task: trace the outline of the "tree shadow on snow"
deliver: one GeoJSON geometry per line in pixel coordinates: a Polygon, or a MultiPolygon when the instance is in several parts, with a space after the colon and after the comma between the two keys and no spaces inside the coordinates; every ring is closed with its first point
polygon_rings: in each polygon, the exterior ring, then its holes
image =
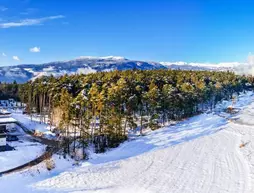
{"type": "Polygon", "coordinates": [[[207,114],[202,114],[189,119],[173,126],[163,128],[156,131],[151,132],[144,136],[138,138],[132,141],[128,141],[122,144],[117,148],[102,154],[97,155],[94,159],[89,160],[88,163],[93,164],[98,164],[110,162],[125,159],[143,154],[152,151],[165,148],[183,143],[194,140],[201,137],[213,134],[222,130],[227,123],[227,120],[215,115],[207,114]]]}

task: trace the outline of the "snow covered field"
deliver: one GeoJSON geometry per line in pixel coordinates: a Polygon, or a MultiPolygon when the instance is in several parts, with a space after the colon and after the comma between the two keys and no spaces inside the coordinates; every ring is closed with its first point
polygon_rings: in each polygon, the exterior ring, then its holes
{"type": "Polygon", "coordinates": [[[231,104],[231,102],[224,102],[217,106],[217,113],[202,114],[189,119],[174,126],[168,127],[149,133],[145,136],[126,142],[119,147],[104,154],[96,155],[92,155],[92,159],[77,167],[72,167],[70,161],[60,159],[56,155],[54,159],[58,168],[50,172],[43,169],[43,163],[27,171],[7,176],[0,177],[0,184],[5,193],[18,192],[26,193],[35,192],[68,192],[77,193],[81,192],[90,193],[175,193],[249,193],[254,192],[254,135],[252,115],[254,115],[254,98],[253,93],[248,92],[240,97],[236,104],[241,110],[232,121],[222,117],[231,117],[225,113],[219,113],[221,109],[231,104]]]}

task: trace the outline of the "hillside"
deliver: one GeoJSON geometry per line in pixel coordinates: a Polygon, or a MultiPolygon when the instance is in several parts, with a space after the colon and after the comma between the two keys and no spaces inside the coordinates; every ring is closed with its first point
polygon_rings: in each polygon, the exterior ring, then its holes
{"type": "Polygon", "coordinates": [[[246,193],[253,192],[253,181],[252,177],[254,173],[253,163],[254,159],[252,152],[253,144],[253,133],[251,115],[253,112],[253,93],[249,92],[246,94],[241,94],[236,103],[236,107],[241,110],[234,118],[227,114],[221,111],[232,103],[229,101],[224,101],[216,106],[216,111],[219,113],[202,114],[189,119],[174,126],[164,128],[157,131],[147,133],[145,137],[139,137],[124,143],[119,147],[107,153],[98,155],[91,155],[91,159],[74,168],[58,157],[54,157],[57,167],[55,171],[48,172],[43,169],[43,164],[21,173],[7,176],[0,178],[0,182],[6,193],[12,192],[16,190],[27,193],[32,192],[47,192],[52,193],[56,192],[115,193],[160,193],[177,192],[181,193],[198,192],[198,193],[205,192],[216,193],[220,192],[241,193],[246,193]],[[245,147],[239,148],[242,143],[246,143],[245,147]],[[228,119],[235,120],[228,122],[228,119]]]}
{"type": "Polygon", "coordinates": [[[121,57],[110,56],[108,57],[81,57],[77,59],[66,61],[59,61],[42,64],[25,64],[14,66],[0,67],[0,82],[12,82],[15,80],[20,83],[35,79],[42,76],[49,76],[51,75],[56,76],[60,76],[66,74],[86,74],[94,72],[108,71],[115,70],[121,70],[140,69],[144,70],[161,69],[170,69],[193,70],[225,71],[229,70],[232,71],[236,64],[231,64],[214,65],[193,63],[161,62],[151,62],[135,60],[131,60],[121,57]]]}
{"type": "Polygon", "coordinates": [[[36,65],[31,64],[27,64],[15,66],[4,67],[0,67],[0,82],[11,82],[15,80],[20,83],[43,76],[47,76],[51,75],[56,76],[60,76],[66,74],[70,75],[71,74],[88,74],[88,73],[104,71],[119,70],[142,69],[142,70],[155,69],[165,69],[166,67],[156,62],[149,62],[130,60],[126,59],[122,57],[116,57],[111,56],[107,57],[81,57],[77,59],[68,61],[60,61],[42,64],[36,65]]]}

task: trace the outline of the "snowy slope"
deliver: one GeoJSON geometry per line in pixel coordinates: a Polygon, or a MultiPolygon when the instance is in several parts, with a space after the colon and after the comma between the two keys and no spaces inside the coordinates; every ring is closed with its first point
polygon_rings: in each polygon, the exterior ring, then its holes
{"type": "Polygon", "coordinates": [[[36,187],[45,189],[50,191],[71,192],[88,192],[111,193],[117,193],[121,192],[126,193],[160,193],[177,192],[181,193],[226,192],[234,193],[251,192],[251,182],[249,174],[250,170],[247,162],[238,148],[240,141],[240,137],[232,133],[228,133],[223,131],[214,135],[205,137],[180,145],[155,151],[125,160],[98,165],[86,166],[77,169],[73,171],[65,172],[54,178],[43,181],[35,184],[36,187]]]}
{"type": "Polygon", "coordinates": [[[254,137],[253,122],[250,117],[254,112],[254,94],[249,92],[239,98],[237,105],[241,110],[234,122],[225,119],[225,113],[219,113],[219,110],[227,106],[232,102],[225,101],[219,105],[217,113],[204,114],[197,116],[171,127],[166,127],[157,131],[149,133],[145,136],[126,142],[119,147],[104,154],[97,155],[93,155],[91,160],[82,164],[82,166],[67,169],[68,164],[65,160],[60,161],[56,159],[59,168],[54,172],[46,172],[42,169],[39,174],[35,171],[39,168],[31,169],[32,176],[25,173],[11,175],[0,178],[0,183],[6,193],[13,192],[13,187],[9,186],[13,183],[19,192],[76,192],[92,193],[96,192],[101,193],[167,193],[171,192],[188,193],[202,193],[206,192],[213,193],[250,193],[254,191],[254,154],[252,153],[254,146],[254,137]],[[238,147],[242,144],[247,144],[242,148],[238,147]]]}
{"type": "Polygon", "coordinates": [[[49,133],[53,135],[55,135],[49,131],[51,130],[49,129],[53,129],[55,127],[50,127],[49,125],[44,123],[40,123],[40,121],[39,117],[37,117],[33,116],[32,121],[30,116],[22,113],[23,112],[12,112],[12,117],[19,121],[21,123],[28,129],[32,131],[38,131],[42,133],[49,133]]]}

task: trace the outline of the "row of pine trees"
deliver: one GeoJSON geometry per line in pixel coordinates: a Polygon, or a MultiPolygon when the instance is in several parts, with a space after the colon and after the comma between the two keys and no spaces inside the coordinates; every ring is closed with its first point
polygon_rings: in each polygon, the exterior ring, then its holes
{"type": "Polygon", "coordinates": [[[66,153],[75,152],[77,147],[82,146],[85,156],[85,146],[93,144],[96,152],[103,152],[108,148],[116,147],[122,142],[127,139],[127,131],[138,129],[141,135],[145,128],[157,129],[162,126],[173,120],[181,120],[199,113],[205,109],[213,109],[216,103],[223,99],[230,99],[234,93],[238,93],[246,89],[246,83],[254,80],[243,76],[238,76],[231,72],[188,71],[172,70],[149,70],[145,71],[137,70],[132,71],[122,71],[102,72],[85,75],[66,75],[56,78],[52,76],[48,77],[44,77],[26,83],[19,86],[19,96],[22,101],[27,104],[27,110],[29,114],[36,113],[41,114],[41,121],[50,120],[50,124],[56,125],[64,138],[65,148],[66,153]]]}
{"type": "Polygon", "coordinates": [[[5,82],[1,83],[0,81],[0,99],[3,100],[7,100],[11,98],[16,99],[14,100],[19,100],[19,86],[15,80],[13,83],[3,83],[5,82]]]}

